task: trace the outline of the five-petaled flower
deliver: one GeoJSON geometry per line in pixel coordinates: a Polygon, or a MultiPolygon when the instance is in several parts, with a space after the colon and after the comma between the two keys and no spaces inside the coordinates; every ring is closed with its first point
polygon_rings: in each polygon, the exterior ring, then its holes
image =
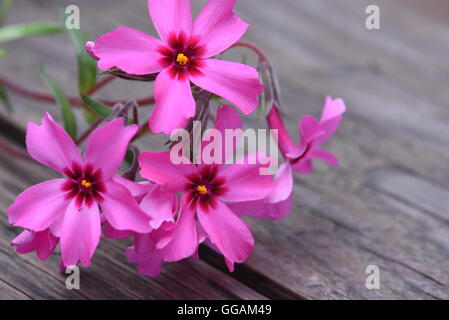
{"type": "Polygon", "coordinates": [[[333,136],[339,126],[346,108],[343,99],[334,99],[327,97],[325,101],[323,110],[320,121],[316,120],[313,116],[309,115],[304,116],[299,122],[299,128],[300,142],[297,146],[290,137],[280,119],[278,111],[276,107],[272,108],[268,117],[269,126],[273,129],[278,129],[279,135],[279,147],[284,157],[290,164],[293,170],[301,174],[310,174],[313,170],[312,159],[320,159],[334,166],[338,165],[338,159],[331,153],[320,147],[333,136]]]}
{"type": "MultiPolygon", "coordinates": [[[[228,207],[227,202],[231,203],[257,200],[265,198],[273,189],[272,176],[260,175],[260,170],[263,166],[256,160],[262,157],[257,153],[246,155],[244,163],[200,165],[189,163],[188,159],[184,159],[183,164],[176,165],[171,162],[169,152],[162,153],[144,152],[140,156],[141,175],[147,179],[163,186],[166,190],[174,193],[181,192],[182,194],[179,214],[176,221],[176,225],[160,238],[156,245],[162,258],[166,261],[177,261],[195,254],[199,243],[206,237],[212,247],[221,253],[225,258],[228,268],[232,271],[235,263],[240,263],[246,260],[254,247],[254,239],[246,224],[228,207]]],[[[216,128],[220,130],[225,128],[232,129],[241,128],[242,123],[236,111],[229,107],[224,107],[219,110],[216,128]]],[[[222,158],[227,158],[223,151],[222,158]]]]}
{"type": "Polygon", "coordinates": [[[53,252],[57,245],[58,245],[59,239],[53,235],[49,229],[38,232],[34,232],[27,230],[22,231],[11,243],[12,246],[16,247],[16,251],[19,253],[24,254],[34,251],[36,251],[37,256],[42,260],[46,260],[53,252]]]}
{"type": "Polygon", "coordinates": [[[299,131],[300,141],[297,146],[289,135],[280,117],[277,106],[273,106],[267,118],[270,129],[274,129],[278,130],[278,141],[280,150],[286,161],[279,168],[274,180],[275,184],[274,190],[267,198],[260,201],[254,201],[242,203],[232,204],[231,207],[237,214],[244,216],[250,216],[256,218],[282,219],[290,213],[292,202],[293,178],[293,171],[302,174],[310,174],[313,170],[312,159],[320,159],[334,166],[338,165],[338,159],[331,153],[325,150],[320,147],[333,136],[339,126],[346,108],[343,99],[333,99],[327,96],[324,106],[320,121],[309,115],[304,116],[299,122],[299,131]]]}
{"type": "Polygon", "coordinates": [[[127,73],[139,75],[158,73],[154,88],[156,103],[149,124],[153,132],[170,134],[173,130],[185,127],[188,121],[195,113],[195,101],[192,94],[190,82],[203,89],[229,100],[246,114],[253,112],[258,104],[257,98],[263,91],[256,69],[246,65],[212,58],[229,48],[242,37],[248,26],[233,11],[236,0],[209,0],[193,23],[190,4],[190,0],[148,0],[149,12],[161,40],[129,27],[121,26],[109,33],[101,36],[94,42],[87,42],[86,47],[87,51],[98,60],[98,67],[104,70],[116,67],[127,73]]]}
{"type": "Polygon", "coordinates": [[[137,131],[137,125],[125,127],[123,118],[116,119],[94,131],[88,139],[84,157],[83,158],[73,140],[47,113],[43,118],[40,126],[30,122],[27,129],[26,142],[28,153],[37,161],[63,174],[65,178],[46,181],[29,188],[19,195],[15,201],[8,209],[9,220],[11,224],[25,228],[32,232],[31,236],[26,232],[20,237],[14,240],[13,244],[20,245],[30,241],[25,240],[34,236],[36,246],[51,246],[42,241],[42,232],[52,232],[45,235],[52,244],[55,236],[60,239],[63,266],[75,265],[80,261],[83,266],[88,266],[100,239],[102,218],[118,230],[130,230],[143,233],[151,231],[149,224],[150,217],[142,211],[127,189],[112,179],[124,158],[129,141],[137,131]]]}

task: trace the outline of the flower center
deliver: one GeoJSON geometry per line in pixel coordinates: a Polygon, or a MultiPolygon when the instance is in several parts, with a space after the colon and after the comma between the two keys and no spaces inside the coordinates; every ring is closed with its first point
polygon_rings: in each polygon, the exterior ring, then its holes
{"type": "Polygon", "coordinates": [[[192,208],[198,205],[206,210],[210,207],[215,208],[219,197],[228,192],[224,182],[226,182],[225,178],[218,175],[218,167],[213,165],[208,165],[203,167],[197,172],[191,174],[186,177],[188,181],[186,184],[184,189],[187,194],[187,202],[190,203],[192,208]]]}
{"type": "Polygon", "coordinates": [[[306,146],[306,148],[303,153],[303,154],[296,158],[291,158],[289,159],[290,163],[295,164],[297,163],[308,155],[312,147],[310,143],[306,146]]]}
{"type": "Polygon", "coordinates": [[[204,195],[207,194],[208,191],[205,185],[198,185],[197,187],[196,185],[196,190],[200,195],[204,195]]]}
{"type": "Polygon", "coordinates": [[[83,165],[73,162],[71,166],[64,169],[64,173],[67,179],[63,184],[62,189],[65,193],[66,199],[76,199],[76,205],[80,207],[85,204],[90,207],[94,203],[103,201],[102,193],[106,192],[102,177],[101,169],[94,170],[93,166],[89,164],[83,165]]]}
{"type": "Polygon", "coordinates": [[[189,62],[189,58],[182,53],[179,53],[177,56],[176,61],[179,65],[184,66],[189,62]]]}
{"type": "Polygon", "coordinates": [[[92,188],[92,184],[89,180],[83,179],[81,182],[81,186],[86,189],[88,189],[92,188]]]}

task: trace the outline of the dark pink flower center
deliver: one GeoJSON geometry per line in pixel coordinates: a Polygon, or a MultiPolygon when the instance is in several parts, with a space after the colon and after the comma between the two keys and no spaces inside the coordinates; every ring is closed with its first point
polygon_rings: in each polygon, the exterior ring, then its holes
{"type": "Polygon", "coordinates": [[[305,158],[311,150],[312,148],[312,144],[310,143],[308,144],[307,144],[306,148],[301,156],[297,157],[298,158],[289,159],[289,160],[291,164],[295,164],[299,162],[301,160],[305,158]]]}
{"type": "Polygon", "coordinates": [[[66,168],[64,172],[67,178],[63,185],[63,189],[66,193],[65,195],[66,199],[76,199],[76,204],[79,208],[84,204],[90,207],[93,204],[94,200],[98,202],[103,200],[101,193],[104,193],[106,190],[102,180],[101,169],[94,170],[92,165],[88,164],[83,167],[77,163],[73,163],[71,168],[66,168]]]}
{"type": "Polygon", "coordinates": [[[161,60],[162,65],[167,68],[170,68],[170,72],[173,78],[183,79],[189,74],[200,74],[202,73],[200,69],[203,65],[202,57],[204,53],[204,46],[199,45],[199,38],[197,37],[188,38],[184,32],[182,32],[178,35],[171,33],[168,39],[168,46],[160,46],[159,51],[163,57],[161,60]]]}
{"type": "Polygon", "coordinates": [[[185,186],[185,190],[188,196],[188,200],[191,204],[192,208],[199,204],[203,210],[207,210],[210,207],[215,208],[216,206],[217,197],[221,196],[227,192],[225,185],[225,178],[218,176],[218,167],[211,165],[209,166],[205,166],[198,172],[187,177],[189,181],[185,186]]]}

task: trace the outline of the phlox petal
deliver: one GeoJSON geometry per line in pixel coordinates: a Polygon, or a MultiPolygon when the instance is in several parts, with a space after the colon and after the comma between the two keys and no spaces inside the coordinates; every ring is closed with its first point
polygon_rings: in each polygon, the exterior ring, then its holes
{"type": "Polygon", "coordinates": [[[62,190],[64,179],[56,179],[40,183],[27,189],[18,196],[13,204],[7,210],[10,224],[17,226],[20,226],[36,232],[42,231],[50,227],[60,215],[64,213],[69,204],[69,201],[65,199],[65,196],[62,190]]]}
{"type": "Polygon", "coordinates": [[[192,31],[192,18],[190,0],[149,0],[148,2],[149,12],[155,27],[161,39],[166,40],[168,39],[171,33],[178,34],[183,31],[189,38],[192,31]]]}
{"type": "Polygon", "coordinates": [[[202,74],[190,74],[189,77],[194,84],[206,90],[222,97],[234,104],[245,114],[251,114],[257,107],[259,102],[257,97],[263,92],[263,86],[260,82],[257,70],[252,67],[238,63],[213,59],[208,59],[203,61],[203,65],[201,68],[202,74]]]}
{"type": "Polygon", "coordinates": [[[144,275],[151,277],[155,277],[160,274],[163,263],[163,261],[155,247],[155,243],[154,242],[149,234],[136,234],[134,238],[135,238],[135,245],[126,249],[125,251],[127,258],[130,263],[136,263],[138,272],[144,275]]]}
{"type": "Polygon", "coordinates": [[[85,161],[96,168],[100,168],[102,173],[102,179],[106,180],[112,177],[119,168],[124,158],[130,141],[138,129],[138,125],[125,126],[124,119],[122,118],[118,118],[95,130],[88,139],[86,148],[85,161]]]}
{"type": "Polygon", "coordinates": [[[246,224],[238,217],[223,203],[218,200],[216,208],[210,208],[205,212],[200,206],[198,209],[198,218],[208,237],[228,261],[228,268],[232,270],[231,266],[235,263],[240,263],[246,260],[254,248],[254,239],[246,224]]]}
{"type": "Polygon", "coordinates": [[[181,203],[181,211],[178,218],[175,227],[159,240],[156,247],[160,252],[160,254],[164,261],[172,262],[181,260],[191,256],[195,253],[198,243],[198,238],[195,221],[195,210],[186,201],[186,196],[183,196],[181,203]]]}
{"type": "Polygon", "coordinates": [[[147,233],[151,231],[150,224],[149,226],[150,217],[143,212],[129,191],[120,184],[110,181],[107,186],[107,193],[104,194],[104,201],[101,202],[101,207],[103,210],[103,214],[112,227],[117,230],[127,230],[139,233],[147,233]]]}
{"type": "Polygon", "coordinates": [[[31,157],[37,161],[63,174],[65,169],[71,167],[73,162],[81,163],[82,159],[80,153],[73,140],[60,125],[53,121],[53,120],[49,113],[45,113],[40,126],[32,122],[28,123],[26,137],[26,142],[27,150],[31,157]]]}
{"type": "Polygon", "coordinates": [[[61,239],[60,237],[62,260],[65,267],[75,265],[79,262],[85,267],[90,266],[91,258],[99,242],[101,233],[101,223],[98,205],[95,204],[90,207],[85,206],[79,210],[73,200],[65,212],[65,214],[61,229],[61,239]]]}
{"type": "Polygon", "coordinates": [[[172,76],[170,68],[167,68],[158,75],[154,86],[154,90],[156,101],[153,112],[150,117],[149,127],[155,133],[163,133],[170,135],[173,130],[186,128],[189,118],[193,117],[195,113],[195,103],[190,86],[190,83],[187,77],[181,78],[172,76]]]}
{"type": "Polygon", "coordinates": [[[207,58],[219,54],[227,49],[241,38],[246,31],[249,25],[244,22],[232,11],[235,5],[236,0],[209,0],[199,14],[195,21],[193,29],[193,37],[197,36],[200,40],[200,45],[205,45],[205,52],[203,56],[207,58]]]}
{"type": "Polygon", "coordinates": [[[116,67],[130,74],[141,75],[150,74],[159,72],[164,68],[160,61],[162,57],[158,50],[165,43],[153,37],[138,30],[124,26],[120,26],[111,32],[104,34],[98,38],[95,42],[88,45],[88,52],[98,59],[98,67],[103,70],[107,70],[111,68],[116,67]]]}
{"type": "Polygon", "coordinates": [[[228,165],[220,171],[219,175],[224,177],[226,180],[225,185],[227,192],[219,196],[220,199],[224,201],[237,202],[249,201],[262,199],[268,196],[273,190],[274,184],[270,175],[260,175],[260,169],[265,167],[258,162],[259,157],[266,157],[266,154],[258,152],[245,156],[242,162],[228,165]]]}

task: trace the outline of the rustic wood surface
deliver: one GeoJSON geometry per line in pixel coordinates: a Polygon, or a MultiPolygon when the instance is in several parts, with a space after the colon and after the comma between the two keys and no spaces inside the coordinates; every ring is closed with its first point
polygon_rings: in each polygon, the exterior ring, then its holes
{"type": "MultiPolygon", "coordinates": [[[[19,255],[7,244],[20,231],[7,225],[5,210],[19,192],[37,182],[54,177],[54,173],[37,164],[14,159],[4,152],[0,156],[0,299],[161,299],[165,298],[218,299],[449,299],[449,293],[449,58],[449,35],[448,4],[444,1],[394,0],[390,1],[332,0],[248,0],[239,2],[236,11],[252,25],[245,39],[259,44],[268,54],[277,70],[282,89],[286,122],[291,133],[296,135],[298,118],[306,114],[319,115],[325,95],[344,98],[349,109],[338,133],[326,146],[342,160],[337,169],[318,162],[314,175],[296,177],[294,209],[288,218],[280,222],[250,221],[256,240],[255,250],[247,262],[237,267],[235,273],[228,273],[221,258],[204,247],[200,252],[203,261],[188,260],[175,264],[167,264],[161,276],[154,280],[138,275],[122,254],[127,241],[103,241],[89,268],[82,270],[82,289],[76,292],[65,289],[65,276],[58,271],[57,255],[42,263],[34,254],[19,255]],[[368,4],[379,4],[381,11],[381,30],[371,31],[365,28],[365,9],[368,4]],[[368,290],[365,286],[367,265],[378,265],[381,271],[381,290],[368,290]]],[[[10,55],[0,60],[0,74],[31,88],[47,91],[34,70],[41,65],[57,80],[67,93],[76,94],[76,69],[74,56],[66,34],[11,42],[3,46],[10,55]]],[[[21,0],[16,3],[6,23],[42,20],[58,20],[58,8],[75,3],[80,6],[82,26],[93,39],[121,24],[154,32],[147,16],[146,1],[94,0],[21,0]]],[[[23,149],[23,131],[28,121],[39,121],[44,111],[49,110],[58,118],[55,106],[32,101],[11,94],[14,110],[10,115],[0,109],[0,134],[23,149]]],[[[117,81],[97,95],[109,99],[139,98],[151,94],[151,85],[117,81]]],[[[141,146],[156,146],[158,137],[147,139],[141,146]]],[[[240,58],[245,51],[238,49],[228,56],[240,58]]],[[[194,1],[196,12],[204,1],[194,1]]]]}

